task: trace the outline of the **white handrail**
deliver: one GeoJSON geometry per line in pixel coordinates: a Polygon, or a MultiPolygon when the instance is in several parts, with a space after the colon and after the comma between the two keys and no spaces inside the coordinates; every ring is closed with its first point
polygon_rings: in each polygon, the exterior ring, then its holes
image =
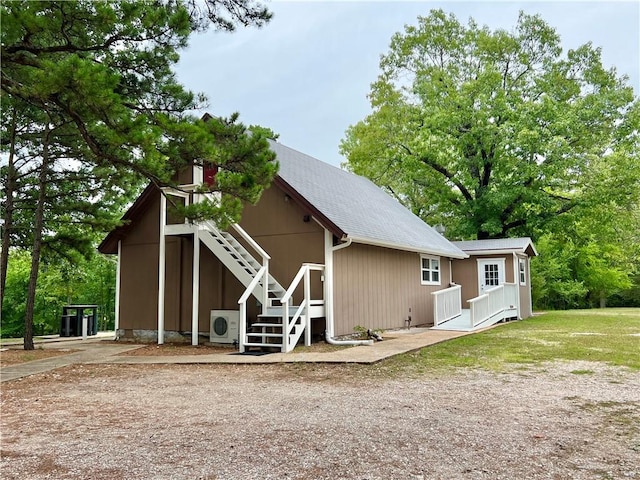
{"type": "Polygon", "coordinates": [[[302,312],[306,310],[307,304],[306,305],[306,300],[303,300],[290,321],[286,328],[287,332],[287,334],[290,334],[297,320],[302,314],[302,312]]]}
{"type": "Polygon", "coordinates": [[[432,293],[434,301],[434,326],[437,326],[462,314],[461,285],[457,285],[441,290],[432,293]]]}
{"type": "Polygon", "coordinates": [[[297,321],[304,313],[305,319],[305,344],[310,344],[311,339],[310,330],[309,306],[318,302],[311,299],[310,276],[310,271],[324,271],[324,265],[309,263],[305,263],[300,268],[287,290],[281,299],[281,303],[283,308],[282,321],[283,329],[283,342],[282,351],[286,353],[290,351],[294,346],[290,340],[290,335],[297,321]],[[302,279],[304,279],[303,285],[304,287],[304,298],[300,305],[291,319],[289,321],[289,304],[292,297],[299,284],[302,279]]]}
{"type": "Polygon", "coordinates": [[[242,237],[246,241],[263,259],[263,265],[265,260],[270,260],[271,258],[266,251],[264,251],[260,245],[243,229],[241,228],[239,224],[235,223],[231,225],[242,237]]]}
{"type": "Polygon", "coordinates": [[[291,283],[289,287],[281,299],[281,303],[287,304],[293,295],[294,291],[298,286],[300,281],[303,277],[306,269],[304,264],[299,270],[294,278],[291,283]]]}
{"type": "MultiPolygon", "coordinates": [[[[261,301],[263,308],[267,308],[269,304],[269,293],[268,289],[269,269],[269,263],[270,257],[250,235],[237,224],[232,224],[232,225],[240,235],[262,258],[262,265],[266,270],[265,278],[268,280],[264,282],[262,293],[261,301]]],[[[215,223],[208,220],[203,222],[212,232],[219,232],[215,234],[219,239],[222,242],[230,248],[234,248],[225,237],[220,234],[215,223]]],[[[248,252],[246,252],[252,257],[254,255],[248,252]]]]}
{"type": "MultiPolygon", "coordinates": [[[[267,267],[263,266],[259,270],[248,286],[243,294],[238,301],[240,313],[240,322],[239,329],[240,333],[239,352],[243,354],[247,330],[247,321],[246,302],[251,295],[262,279],[266,275],[268,270],[267,267]]],[[[263,304],[263,309],[267,306],[263,304]]]]}
{"type": "Polygon", "coordinates": [[[505,283],[487,290],[482,295],[467,301],[470,305],[470,326],[474,327],[497,315],[502,314],[501,321],[504,317],[504,312],[517,308],[517,299],[516,284],[509,283],[505,283]]]}

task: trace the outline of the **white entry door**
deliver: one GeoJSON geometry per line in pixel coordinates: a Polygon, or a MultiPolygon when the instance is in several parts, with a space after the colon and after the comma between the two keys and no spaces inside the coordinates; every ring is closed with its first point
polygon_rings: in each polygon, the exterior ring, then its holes
{"type": "Polygon", "coordinates": [[[479,295],[484,294],[486,290],[502,284],[505,282],[505,259],[478,259],[478,275],[479,295]]]}

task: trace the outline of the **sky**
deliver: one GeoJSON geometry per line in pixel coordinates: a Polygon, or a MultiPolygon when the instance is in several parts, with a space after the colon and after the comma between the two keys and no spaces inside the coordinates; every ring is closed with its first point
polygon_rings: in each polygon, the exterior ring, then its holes
{"type": "Polygon", "coordinates": [[[275,16],[265,27],[240,29],[233,33],[209,32],[191,37],[189,48],[183,51],[176,70],[179,81],[191,91],[205,93],[210,101],[206,111],[213,115],[226,116],[238,111],[243,124],[268,126],[279,135],[278,142],[337,166],[346,160],[339,154],[339,145],[348,127],[365,118],[371,111],[367,96],[379,72],[380,55],[387,53],[392,34],[403,31],[405,25],[416,24],[418,15],[426,16],[434,7],[452,13],[465,25],[471,16],[479,25],[486,25],[491,29],[513,29],[520,11],[539,15],[558,32],[565,52],[590,41],[596,47],[601,47],[604,67],[615,67],[619,75],[627,75],[636,95],[640,95],[640,1],[554,1],[524,2],[508,1],[442,2],[420,1],[403,2],[387,1],[275,1],[265,2],[275,16]]]}

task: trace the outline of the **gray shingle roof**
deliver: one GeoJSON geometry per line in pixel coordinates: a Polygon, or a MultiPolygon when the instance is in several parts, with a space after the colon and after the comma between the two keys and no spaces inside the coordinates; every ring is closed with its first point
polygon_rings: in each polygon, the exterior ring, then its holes
{"type": "Polygon", "coordinates": [[[343,232],[355,242],[382,246],[404,250],[441,255],[456,258],[465,258],[467,255],[415,215],[369,180],[338,168],[276,142],[271,142],[271,148],[276,153],[280,166],[279,177],[343,232]]]}
{"type": "Polygon", "coordinates": [[[521,238],[489,239],[485,240],[458,241],[452,242],[452,243],[462,250],[468,253],[473,252],[485,252],[489,253],[492,251],[513,251],[525,253],[534,256],[538,255],[532,241],[529,237],[523,237],[521,238]]]}

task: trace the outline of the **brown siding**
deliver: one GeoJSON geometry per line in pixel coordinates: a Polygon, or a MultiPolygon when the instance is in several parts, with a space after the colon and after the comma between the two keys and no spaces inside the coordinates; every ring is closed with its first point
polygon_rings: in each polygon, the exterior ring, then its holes
{"type": "Polygon", "coordinates": [[[505,281],[508,283],[514,283],[513,257],[512,253],[507,255],[485,255],[471,256],[470,258],[459,260],[453,260],[452,271],[452,282],[462,286],[462,296],[463,308],[468,308],[467,301],[478,296],[478,260],[485,259],[501,258],[505,260],[505,281]]]}
{"type": "Polygon", "coordinates": [[[385,329],[400,328],[405,326],[405,320],[410,314],[412,318],[412,326],[433,324],[433,302],[431,293],[449,286],[449,260],[441,257],[441,286],[429,286],[421,285],[420,254],[358,244],[353,244],[349,247],[335,252],[334,257],[334,322],[336,335],[352,334],[357,324],[366,328],[385,329]]]}
{"type": "MultiPolygon", "coordinates": [[[[159,193],[122,242],[120,309],[120,329],[157,329],[158,257],[159,251],[159,193]]],[[[165,330],[170,331],[191,331],[193,243],[192,237],[168,236],[166,240],[165,315],[165,330]]],[[[218,309],[238,310],[237,300],[245,289],[207,248],[201,245],[199,317],[199,332],[209,331],[209,310],[218,309]]]]}
{"type": "MultiPolygon", "coordinates": [[[[289,286],[303,263],[324,263],[324,229],[310,218],[306,222],[304,217],[309,214],[287,197],[277,186],[273,186],[264,192],[260,201],[256,206],[247,206],[244,210],[240,224],[271,257],[270,266],[270,272],[285,288],[289,286]]],[[[314,298],[322,298],[322,285],[317,275],[312,277],[312,294],[314,298]]],[[[301,289],[296,292],[296,302],[302,296],[301,289]]]]}
{"type": "Polygon", "coordinates": [[[132,227],[126,237],[122,240],[121,249],[120,329],[157,329],[158,253],[159,209],[159,195],[156,196],[150,206],[132,227]]]}
{"type": "MultiPolygon", "coordinates": [[[[120,329],[157,329],[158,256],[159,252],[159,193],[122,242],[120,309],[120,329]]],[[[167,237],[166,244],[165,308],[165,330],[179,330],[181,322],[181,304],[184,279],[182,274],[183,240],[177,237],[167,237]]]]}
{"type": "Polygon", "coordinates": [[[478,296],[478,274],[477,261],[476,257],[471,257],[469,258],[460,260],[455,258],[452,262],[452,282],[462,286],[462,308],[468,308],[467,301],[478,296]]]}
{"type": "MultiPolygon", "coordinates": [[[[519,256],[519,258],[524,259],[525,263],[525,271],[526,285],[520,285],[519,289],[520,299],[520,305],[521,309],[520,313],[522,318],[527,318],[531,317],[533,313],[531,310],[531,289],[530,264],[526,256],[519,256]]],[[[518,274],[519,277],[519,271],[518,274]]]]}
{"type": "Polygon", "coordinates": [[[152,329],[157,328],[157,264],[158,252],[157,245],[126,245],[122,244],[121,270],[120,307],[120,329],[152,329]],[[155,270],[149,269],[155,264],[155,270]]]}
{"type": "MultiPolygon", "coordinates": [[[[519,283],[519,278],[518,271],[514,269],[514,256],[510,252],[509,254],[493,255],[481,255],[473,256],[467,259],[459,260],[453,260],[452,269],[452,281],[462,286],[462,298],[463,308],[468,308],[468,300],[478,296],[478,259],[505,258],[505,281],[509,283],[519,283]]],[[[530,317],[532,313],[529,308],[530,302],[530,281],[528,268],[527,264],[527,286],[519,286],[520,304],[522,318],[526,318],[530,317]]]]}
{"type": "MultiPolygon", "coordinates": [[[[259,205],[246,207],[243,216],[242,225],[271,256],[270,268],[272,273],[286,289],[303,263],[324,263],[323,229],[313,221],[304,222],[305,212],[290,199],[285,202],[284,193],[273,187],[264,193],[259,205]]],[[[122,242],[120,313],[120,329],[157,329],[158,255],[159,249],[159,192],[122,242]]],[[[193,243],[192,236],[168,236],[166,242],[165,327],[167,331],[191,331],[193,243]]],[[[200,249],[200,260],[199,332],[209,331],[210,311],[216,309],[237,310],[239,298],[245,290],[240,283],[202,243],[200,249]]],[[[322,284],[317,274],[312,282],[314,298],[322,298],[322,284]]],[[[257,312],[256,302],[248,301],[249,317],[254,318],[257,312]]]]}

